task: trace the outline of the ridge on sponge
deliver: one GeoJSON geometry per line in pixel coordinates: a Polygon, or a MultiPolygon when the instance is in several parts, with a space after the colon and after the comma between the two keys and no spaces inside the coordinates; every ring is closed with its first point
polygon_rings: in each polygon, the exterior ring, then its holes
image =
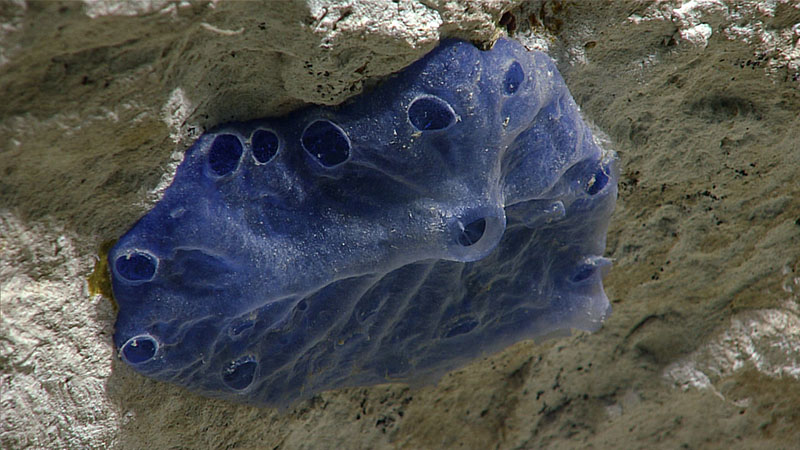
{"type": "Polygon", "coordinates": [[[248,403],[283,407],[324,390],[394,381],[421,383],[434,381],[448,371],[517,342],[575,328],[595,331],[611,310],[601,280],[610,263],[603,256],[608,221],[616,199],[617,164],[613,152],[599,147],[550,57],[503,38],[486,52],[466,42],[450,40],[373,90],[337,107],[310,107],[283,117],[223,125],[201,136],[188,151],[164,197],[119,240],[108,254],[114,295],[119,305],[114,342],[123,360],[144,375],[184,386],[200,394],[248,403]]]}

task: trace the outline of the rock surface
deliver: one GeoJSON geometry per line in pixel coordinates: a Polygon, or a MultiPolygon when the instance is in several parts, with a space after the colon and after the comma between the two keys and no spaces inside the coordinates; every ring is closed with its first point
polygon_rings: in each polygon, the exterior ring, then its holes
{"type": "Polygon", "coordinates": [[[800,439],[800,305],[800,71],[800,7],[791,1],[534,2],[371,2],[366,6],[319,1],[307,3],[179,3],[156,1],[3,3],[0,12],[0,447],[13,448],[154,448],[320,448],[420,448],[645,447],[650,448],[792,446],[800,439]],[[449,36],[487,43],[505,31],[532,48],[549,50],[586,118],[608,133],[621,158],[620,197],[611,224],[606,255],[616,262],[605,282],[615,312],[601,331],[535,343],[525,342],[446,376],[437,386],[418,388],[394,385],[324,392],[284,413],[200,398],[179,388],[142,378],[116,359],[111,342],[115,312],[111,302],[87,283],[102,243],[117,238],[160,197],[185,149],[200,132],[222,121],[283,114],[306,102],[335,104],[360,91],[364,85],[406,66],[449,36]]]}

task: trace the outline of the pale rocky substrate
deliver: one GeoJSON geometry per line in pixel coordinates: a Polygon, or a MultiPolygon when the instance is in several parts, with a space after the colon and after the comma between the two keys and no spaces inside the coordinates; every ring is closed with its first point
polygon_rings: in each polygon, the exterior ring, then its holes
{"type": "Polygon", "coordinates": [[[0,212],[0,448],[382,448],[562,448],[789,447],[800,441],[800,320],[797,313],[800,300],[800,9],[789,1],[539,2],[524,4],[474,1],[463,7],[448,2],[376,2],[367,6],[332,6],[322,2],[183,4],[156,0],[81,3],[3,3],[0,7],[0,212]],[[516,13],[516,38],[553,54],[585,115],[608,133],[622,160],[620,197],[609,235],[608,254],[616,263],[605,284],[616,311],[601,331],[538,343],[526,342],[446,376],[437,386],[419,388],[391,385],[327,392],[284,413],[208,400],[139,376],[117,360],[110,342],[115,312],[106,297],[89,295],[87,283],[100,243],[118,236],[159,198],[184,150],[203,129],[223,121],[281,114],[307,102],[334,104],[356,93],[377,77],[400,69],[432,48],[445,35],[487,42],[502,32],[498,19],[510,8],[516,13]],[[538,33],[530,34],[531,14],[538,33]]]}

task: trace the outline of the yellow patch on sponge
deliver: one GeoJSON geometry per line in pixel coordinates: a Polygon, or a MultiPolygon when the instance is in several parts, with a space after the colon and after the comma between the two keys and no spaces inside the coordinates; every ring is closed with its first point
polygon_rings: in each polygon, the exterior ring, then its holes
{"type": "Polygon", "coordinates": [[[113,296],[112,288],[107,259],[108,252],[118,240],[114,239],[103,242],[98,251],[98,257],[93,270],[87,279],[89,292],[91,296],[100,294],[109,299],[116,310],[117,304],[113,296]]]}

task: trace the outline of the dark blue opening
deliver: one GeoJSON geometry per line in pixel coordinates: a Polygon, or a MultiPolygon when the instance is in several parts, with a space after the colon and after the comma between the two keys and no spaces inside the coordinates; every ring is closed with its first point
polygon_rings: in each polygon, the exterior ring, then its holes
{"type": "Polygon", "coordinates": [[[266,130],[256,130],[251,137],[252,150],[253,156],[258,163],[266,163],[272,159],[276,154],[279,148],[279,138],[274,132],[266,130]]]}
{"type": "Polygon", "coordinates": [[[246,356],[230,363],[230,365],[223,370],[222,377],[224,383],[231,388],[237,390],[241,390],[246,388],[252,383],[258,363],[250,356],[246,356]]]}
{"type": "Polygon", "coordinates": [[[151,337],[146,335],[143,335],[132,338],[125,343],[122,349],[122,354],[126,361],[132,364],[139,364],[147,361],[151,359],[155,356],[158,346],[157,342],[151,337]]]}
{"type": "Polygon", "coordinates": [[[413,101],[408,110],[408,116],[409,120],[415,128],[421,131],[426,131],[441,130],[447,128],[455,122],[455,114],[448,104],[442,100],[434,97],[422,97],[413,101]]]}
{"type": "Polygon", "coordinates": [[[585,265],[580,266],[570,280],[574,283],[578,283],[583,281],[591,277],[595,270],[595,267],[591,265],[587,265],[583,264],[585,265]]]}
{"type": "Polygon", "coordinates": [[[461,245],[466,247],[474,244],[480,240],[484,233],[486,228],[486,222],[484,218],[481,218],[466,225],[458,237],[458,243],[461,245]]]}
{"type": "Polygon", "coordinates": [[[331,167],[342,163],[348,159],[350,152],[350,142],[343,130],[333,123],[326,120],[317,120],[307,127],[301,138],[301,142],[303,147],[308,153],[314,157],[325,167],[331,167]]]}
{"type": "Polygon", "coordinates": [[[594,195],[601,191],[605,187],[609,180],[608,176],[602,168],[595,173],[594,178],[594,182],[588,187],[587,192],[590,195],[594,195]]]}
{"type": "Polygon", "coordinates": [[[115,267],[117,274],[126,280],[131,281],[149,281],[154,277],[157,265],[157,261],[154,256],[143,252],[134,252],[129,254],[118,257],[115,262],[115,267]]]}
{"type": "Polygon", "coordinates": [[[223,176],[229,174],[234,171],[237,167],[243,151],[241,142],[236,136],[229,134],[223,134],[216,137],[212,143],[208,156],[208,163],[211,170],[216,176],[223,176]]]}
{"type": "Polygon", "coordinates": [[[518,62],[514,61],[511,65],[506,73],[504,81],[504,90],[506,94],[510,95],[515,93],[519,88],[524,80],[525,75],[521,66],[518,62]]]}
{"type": "Polygon", "coordinates": [[[302,311],[306,310],[308,306],[307,302],[305,300],[301,300],[296,306],[297,310],[302,311]]]}

